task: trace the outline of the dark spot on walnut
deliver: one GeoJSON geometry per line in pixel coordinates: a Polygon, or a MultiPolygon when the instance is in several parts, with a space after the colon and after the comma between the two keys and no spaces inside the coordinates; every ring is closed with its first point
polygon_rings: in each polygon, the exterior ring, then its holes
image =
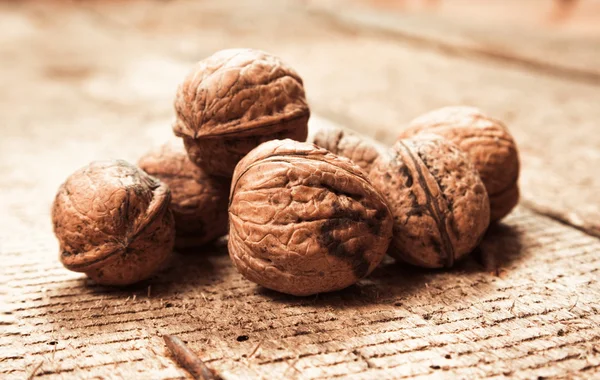
{"type": "MultiPolygon", "coordinates": [[[[350,228],[353,223],[364,223],[372,234],[379,235],[383,222],[389,215],[385,208],[380,208],[372,218],[364,218],[360,212],[355,211],[342,208],[339,201],[335,201],[332,206],[334,211],[330,218],[323,223],[321,227],[320,234],[318,239],[319,243],[330,249],[334,256],[349,262],[352,267],[357,278],[362,278],[367,274],[370,266],[369,262],[364,257],[364,253],[365,247],[359,246],[352,253],[343,246],[344,242],[334,237],[335,232],[339,229],[350,228]]],[[[337,192],[339,197],[346,196],[340,192],[337,192]]]]}
{"type": "Polygon", "coordinates": [[[400,165],[400,174],[404,177],[406,178],[404,185],[407,187],[411,187],[413,184],[413,178],[411,173],[410,172],[410,171],[406,165],[400,165]]]}
{"type": "Polygon", "coordinates": [[[343,260],[348,262],[351,266],[357,278],[362,278],[367,274],[370,265],[363,255],[363,248],[359,247],[356,251],[351,252],[345,248],[343,244],[344,242],[334,237],[335,231],[341,228],[346,228],[352,221],[356,221],[358,220],[344,217],[334,217],[331,219],[327,220],[323,223],[319,232],[318,239],[319,244],[320,244],[329,250],[331,254],[343,260]]]}
{"type": "Polygon", "coordinates": [[[434,237],[430,236],[429,239],[429,243],[435,252],[441,255],[443,254],[441,243],[440,244],[439,240],[434,237]]]}

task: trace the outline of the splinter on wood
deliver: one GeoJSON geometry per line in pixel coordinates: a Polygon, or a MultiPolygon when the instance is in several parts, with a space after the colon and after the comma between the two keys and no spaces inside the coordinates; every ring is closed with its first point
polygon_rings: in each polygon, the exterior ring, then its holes
{"type": "Polygon", "coordinates": [[[215,380],[216,378],[214,375],[202,360],[188,347],[185,344],[182,340],[175,336],[167,335],[163,335],[163,338],[169,350],[177,362],[192,375],[194,379],[205,380],[215,380]]]}

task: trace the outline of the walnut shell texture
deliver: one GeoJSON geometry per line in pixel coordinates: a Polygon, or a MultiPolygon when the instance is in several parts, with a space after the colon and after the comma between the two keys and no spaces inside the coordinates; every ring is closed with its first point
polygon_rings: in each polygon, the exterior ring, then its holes
{"type": "Polygon", "coordinates": [[[236,267],[246,278],[267,288],[294,295],[307,295],[344,289],[367,275],[381,262],[388,248],[392,231],[392,218],[384,198],[372,185],[360,168],[347,159],[339,157],[313,144],[297,142],[288,139],[268,141],[250,152],[236,167],[231,188],[229,212],[230,218],[229,253],[236,267]]]}
{"type": "Polygon", "coordinates": [[[458,260],[473,250],[479,243],[489,224],[489,202],[485,188],[477,172],[466,155],[453,144],[438,136],[423,134],[410,139],[400,140],[385,154],[380,156],[375,162],[370,175],[373,185],[385,195],[394,218],[394,235],[390,252],[392,256],[414,265],[431,268],[450,267],[458,260]]]}
{"type": "Polygon", "coordinates": [[[164,266],[170,257],[174,242],[174,223],[172,214],[168,207],[170,199],[170,191],[167,185],[150,176],[135,166],[121,160],[113,161],[96,161],[75,172],[60,186],[52,207],[52,219],[55,233],[60,245],[60,260],[67,269],[85,273],[99,284],[110,285],[127,285],[146,279],[164,266]]]}
{"type": "Polygon", "coordinates": [[[228,226],[228,200],[230,180],[225,178],[209,176],[191,162],[181,142],[177,143],[168,143],[145,154],[138,162],[138,166],[151,175],[157,178],[169,186],[171,193],[170,207],[175,220],[176,232],[175,247],[180,248],[199,246],[207,243],[226,234],[228,226]]]}
{"type": "Polygon", "coordinates": [[[520,167],[518,150],[515,141],[503,123],[486,115],[480,110],[474,107],[459,106],[441,108],[425,114],[413,120],[407,129],[400,133],[400,139],[407,138],[423,132],[438,134],[448,139],[455,144],[469,156],[479,173],[488,193],[491,206],[491,221],[498,221],[508,214],[516,205],[519,199],[519,193],[518,182],[520,167]]]}
{"type": "Polygon", "coordinates": [[[368,174],[373,163],[387,148],[376,141],[341,127],[327,125],[323,125],[316,128],[309,127],[309,135],[308,142],[311,142],[337,155],[348,158],[360,167],[368,174]]]}
{"type": "Polygon", "coordinates": [[[303,82],[297,73],[278,58],[261,51],[249,49],[226,49],[218,52],[198,63],[178,89],[175,101],[176,121],[173,127],[174,133],[183,139],[191,160],[208,174],[231,177],[236,164],[251,150],[263,142],[275,139],[289,138],[303,142],[307,135],[307,125],[310,113],[305,97],[303,82]]]}

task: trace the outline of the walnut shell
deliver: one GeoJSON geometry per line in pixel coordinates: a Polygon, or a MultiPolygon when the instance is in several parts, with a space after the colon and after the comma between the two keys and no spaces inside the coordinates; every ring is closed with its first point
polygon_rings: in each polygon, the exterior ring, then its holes
{"type": "Polygon", "coordinates": [[[309,127],[309,137],[307,141],[315,144],[320,147],[324,148],[337,155],[348,158],[360,167],[368,174],[373,163],[386,149],[383,145],[369,138],[341,127],[324,125],[317,128],[309,127]]]}
{"type": "Polygon", "coordinates": [[[60,186],[52,207],[52,219],[55,233],[60,245],[60,260],[67,269],[85,273],[99,284],[110,285],[127,285],[146,279],[164,266],[170,257],[174,241],[174,223],[172,214],[168,207],[170,199],[170,191],[167,185],[148,175],[138,168],[122,160],[113,161],[96,161],[75,172],[60,186]]]}
{"type": "Polygon", "coordinates": [[[506,127],[503,123],[483,114],[478,108],[462,106],[441,108],[425,114],[415,119],[410,123],[409,128],[400,134],[400,139],[410,137],[422,132],[434,133],[443,136],[455,144],[468,155],[478,171],[485,186],[490,200],[491,216],[491,221],[498,221],[508,214],[516,205],[519,199],[518,179],[520,168],[519,157],[516,143],[506,127]]]}
{"type": "Polygon", "coordinates": [[[452,267],[454,262],[467,254],[477,246],[489,224],[489,202],[485,188],[477,172],[466,155],[454,145],[441,137],[423,134],[410,139],[400,140],[385,154],[380,156],[374,163],[370,176],[372,182],[386,197],[394,218],[394,235],[390,255],[414,265],[431,268],[452,267]]]}
{"type": "Polygon", "coordinates": [[[182,144],[168,143],[147,153],[138,161],[138,166],[151,175],[159,179],[170,187],[171,193],[170,207],[173,213],[176,229],[175,247],[182,248],[200,246],[226,234],[228,226],[228,200],[230,180],[225,178],[208,176],[190,161],[182,144]]]}
{"type": "Polygon", "coordinates": [[[307,135],[307,125],[310,114],[306,100],[302,80],[296,72],[277,58],[264,52],[250,49],[229,49],[220,51],[198,63],[194,69],[185,79],[178,89],[175,101],[177,119],[173,127],[174,133],[182,138],[191,160],[208,174],[231,177],[236,164],[242,158],[251,150],[263,142],[274,139],[289,138],[304,142],[307,135]]]}
{"type": "Polygon", "coordinates": [[[382,260],[390,242],[392,230],[392,218],[384,198],[371,184],[361,169],[347,159],[339,157],[313,144],[296,142],[288,139],[264,143],[252,151],[237,165],[232,182],[229,211],[230,220],[229,253],[236,267],[246,278],[267,288],[294,295],[307,295],[338,290],[350,286],[370,273],[382,260]]]}

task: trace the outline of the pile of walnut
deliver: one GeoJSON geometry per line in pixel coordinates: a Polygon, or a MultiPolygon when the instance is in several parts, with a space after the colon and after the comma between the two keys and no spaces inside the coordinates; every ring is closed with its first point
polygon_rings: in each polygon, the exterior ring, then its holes
{"type": "Polygon", "coordinates": [[[267,288],[294,295],[308,295],[346,288],[372,272],[387,254],[409,264],[431,268],[450,267],[479,244],[490,222],[496,222],[508,214],[518,202],[519,159],[515,143],[504,125],[471,107],[447,107],[416,118],[391,148],[334,126],[312,130],[307,143],[309,111],[301,77],[278,58],[263,52],[247,49],[223,50],[197,64],[178,89],[175,104],[177,118],[173,126],[174,133],[183,139],[183,144],[168,144],[150,151],[138,161],[139,168],[121,160],[94,162],[73,173],[59,189],[52,211],[55,234],[60,242],[61,260],[68,269],[83,272],[102,285],[126,285],[148,278],[167,265],[174,248],[199,247],[229,233],[229,255],[239,272],[248,279],[267,288]]]}

